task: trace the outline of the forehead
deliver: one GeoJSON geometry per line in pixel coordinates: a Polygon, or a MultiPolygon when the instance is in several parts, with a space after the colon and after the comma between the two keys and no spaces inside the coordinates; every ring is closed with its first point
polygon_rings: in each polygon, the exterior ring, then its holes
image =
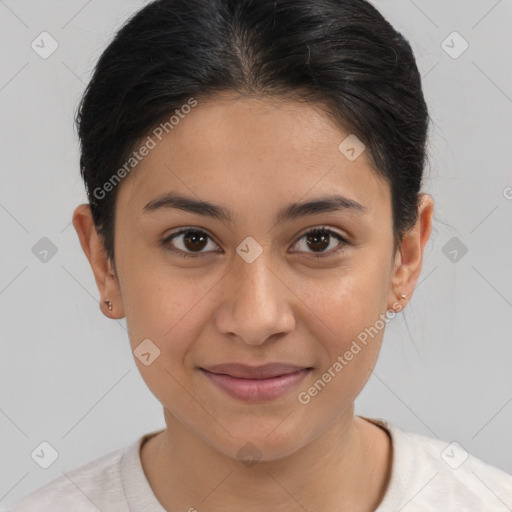
{"type": "Polygon", "coordinates": [[[251,207],[279,209],[273,206],[314,197],[338,193],[366,205],[370,210],[377,209],[382,214],[390,199],[387,182],[374,170],[366,150],[352,162],[338,148],[350,133],[342,130],[318,106],[284,99],[257,99],[226,96],[206,101],[198,100],[197,106],[181,116],[176,124],[159,138],[150,133],[155,145],[122,184],[117,200],[119,209],[130,204],[130,212],[140,212],[149,201],[165,192],[176,191],[220,204],[229,205],[230,209],[248,211],[251,207]]]}

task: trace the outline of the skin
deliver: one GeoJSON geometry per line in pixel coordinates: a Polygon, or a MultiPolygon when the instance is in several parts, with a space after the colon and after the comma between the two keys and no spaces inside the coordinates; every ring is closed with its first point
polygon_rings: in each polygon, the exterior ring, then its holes
{"type": "Polygon", "coordinates": [[[354,401],[365,385],[378,359],[384,328],[306,405],[299,403],[298,393],[308,390],[366,328],[374,325],[380,314],[403,308],[411,297],[421,271],[423,252],[431,232],[433,201],[426,193],[420,196],[417,221],[394,253],[390,187],[375,171],[367,151],[351,162],[337,148],[346,135],[318,107],[282,100],[220,96],[200,103],[150,152],[120,186],[116,207],[115,240],[115,268],[107,258],[87,204],[76,207],[72,221],[93,271],[100,295],[102,312],[110,318],[126,318],[132,350],[149,337],[162,353],[148,367],[134,359],[147,385],[162,404],[167,428],[144,445],[140,456],[148,481],[161,504],[170,510],[227,511],[314,511],[337,510],[372,511],[384,497],[391,471],[392,447],[387,432],[354,414],[354,401]],[[275,400],[249,404],[228,396],[204,377],[197,367],[229,362],[257,365],[277,361],[315,368],[298,386],[275,400]],[[233,224],[172,208],[143,213],[144,205],[170,191],[222,205],[233,212],[233,224]],[[314,214],[276,224],[275,215],[285,205],[336,193],[356,201],[367,209],[362,213],[348,210],[314,214]],[[350,242],[339,255],[332,254],[343,244],[333,235],[326,249],[308,248],[305,232],[324,225],[350,242]],[[198,228],[210,236],[206,246],[187,244],[181,235],[163,245],[161,239],[183,226],[198,228]],[[264,251],[250,264],[235,251],[248,235],[255,239],[264,251]],[[262,458],[249,468],[236,455],[248,441],[257,446],[262,458]],[[199,258],[184,258],[170,252],[173,243],[177,251],[204,253],[199,258]],[[315,259],[319,251],[333,255],[315,259]],[[112,312],[102,301],[111,300],[112,312]]]}

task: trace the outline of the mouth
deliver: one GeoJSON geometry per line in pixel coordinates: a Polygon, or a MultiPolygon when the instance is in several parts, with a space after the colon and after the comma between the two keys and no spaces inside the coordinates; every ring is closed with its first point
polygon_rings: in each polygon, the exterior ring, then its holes
{"type": "Polygon", "coordinates": [[[280,363],[272,363],[261,366],[252,366],[230,363],[231,364],[216,365],[205,368],[201,367],[199,369],[207,379],[218,388],[234,398],[251,402],[259,402],[271,400],[283,395],[291,390],[311,372],[314,368],[280,363]]]}

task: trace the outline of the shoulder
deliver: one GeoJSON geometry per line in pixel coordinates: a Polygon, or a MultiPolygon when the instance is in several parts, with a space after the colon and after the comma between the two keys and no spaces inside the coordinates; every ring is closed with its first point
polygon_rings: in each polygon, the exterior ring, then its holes
{"type": "MultiPolygon", "coordinates": [[[[393,464],[390,485],[382,505],[390,504],[399,505],[406,510],[425,511],[429,510],[458,511],[480,510],[493,511],[509,511],[512,504],[512,476],[501,470],[468,453],[463,446],[455,441],[450,442],[404,431],[397,426],[383,420],[372,420],[384,425],[390,433],[393,441],[393,464]]],[[[384,506],[379,512],[389,510],[384,506]]]]}
{"type": "Polygon", "coordinates": [[[449,442],[416,434],[403,432],[404,437],[414,454],[417,465],[423,467],[422,475],[432,477],[432,488],[443,492],[444,496],[462,500],[461,504],[470,504],[493,507],[492,510],[510,510],[505,504],[510,505],[510,496],[512,496],[512,476],[501,470],[468,453],[462,445],[455,441],[449,442]]]}
{"type": "Polygon", "coordinates": [[[63,472],[60,476],[46,485],[28,495],[14,506],[10,512],[70,512],[85,512],[102,510],[102,506],[108,506],[105,510],[120,512],[126,510],[122,505],[124,493],[120,473],[120,464],[123,454],[130,448],[124,448],[107,454],[80,467],[67,472],[63,472]],[[120,505],[113,505],[116,501],[120,505]]]}

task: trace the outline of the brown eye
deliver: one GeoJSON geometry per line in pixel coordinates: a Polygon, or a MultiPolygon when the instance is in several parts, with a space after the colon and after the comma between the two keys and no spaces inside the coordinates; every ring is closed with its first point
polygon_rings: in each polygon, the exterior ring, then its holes
{"type": "Polygon", "coordinates": [[[183,242],[186,248],[194,252],[197,251],[201,251],[207,244],[207,237],[204,233],[196,231],[187,231],[184,235],[183,242]]]}
{"type": "MultiPolygon", "coordinates": [[[[166,238],[162,242],[168,249],[170,251],[180,256],[187,257],[196,257],[203,256],[211,251],[203,251],[208,245],[208,241],[212,238],[202,230],[187,228],[172,234],[166,238]],[[178,242],[174,242],[175,238],[178,242]]],[[[217,246],[214,242],[213,246],[217,246]]]]}
{"type": "Polygon", "coordinates": [[[326,257],[335,255],[345,249],[348,243],[342,236],[330,229],[321,227],[309,231],[302,236],[296,244],[296,246],[301,244],[299,242],[304,238],[306,242],[306,248],[310,250],[304,251],[315,257],[326,257]],[[338,249],[327,252],[328,247],[338,247],[338,249]],[[339,243],[333,243],[333,239],[337,239],[339,243]]]}
{"type": "Polygon", "coordinates": [[[310,248],[315,252],[322,252],[329,246],[331,235],[325,231],[310,231],[306,236],[306,242],[309,248],[310,248]]]}

